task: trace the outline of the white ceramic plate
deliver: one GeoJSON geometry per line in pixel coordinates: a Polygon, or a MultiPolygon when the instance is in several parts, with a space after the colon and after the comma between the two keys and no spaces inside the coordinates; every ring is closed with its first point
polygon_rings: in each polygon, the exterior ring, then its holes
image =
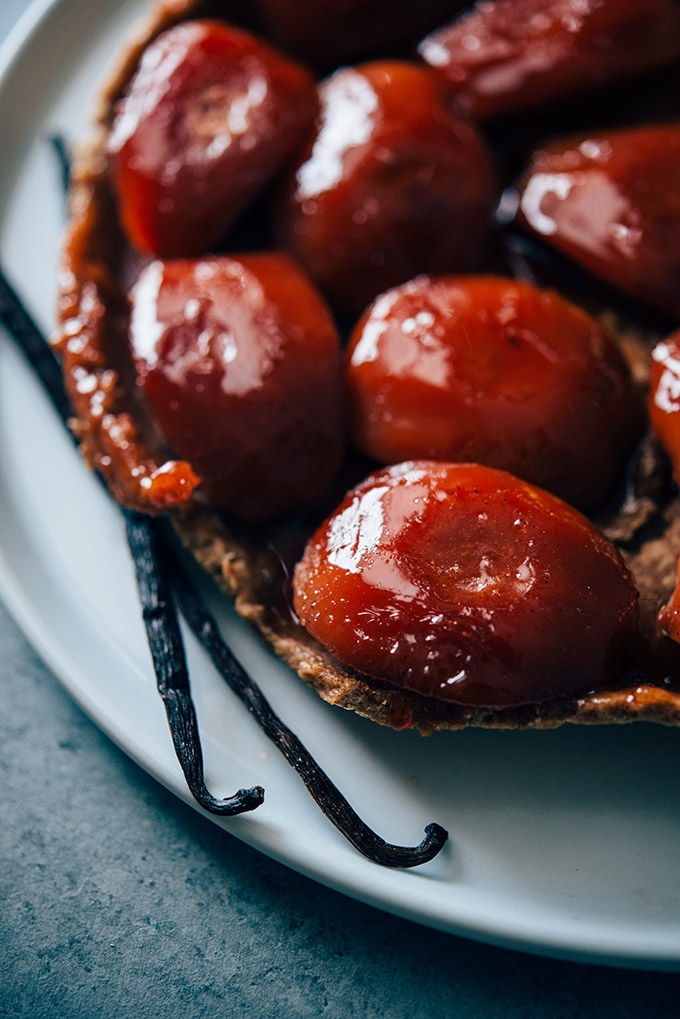
{"type": "MultiPolygon", "coordinates": [[[[664,968],[680,965],[680,803],[676,780],[680,733],[658,727],[592,728],[520,733],[466,731],[429,737],[389,731],[324,704],[264,649],[219,599],[214,606],[235,651],[258,679],[278,712],[296,731],[369,823],[391,841],[416,844],[426,823],[435,819],[450,829],[451,842],[438,859],[416,871],[394,872],[369,864],[351,848],[317,810],[297,778],[228,691],[191,639],[188,648],[211,788],[221,796],[243,785],[262,783],[267,801],[256,813],[219,823],[243,840],[301,872],[364,901],[431,926],[502,945],[578,959],[664,968]]],[[[5,601],[40,653],[85,710],[134,759],[182,798],[189,800],[171,746],[148,655],[120,515],[82,465],[39,388],[9,342],[0,335],[0,587],[5,601]]],[[[0,252],[1,262],[45,330],[51,329],[61,205],[57,170],[46,138],[56,131],[70,138],[83,136],[96,87],[125,33],[143,7],[142,0],[60,0],[35,4],[1,52],[0,129],[3,174],[0,183],[0,252]]]]}

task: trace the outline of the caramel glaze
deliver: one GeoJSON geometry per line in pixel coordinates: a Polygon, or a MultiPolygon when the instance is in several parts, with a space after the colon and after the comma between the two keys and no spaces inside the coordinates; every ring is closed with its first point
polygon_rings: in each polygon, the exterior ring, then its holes
{"type": "Polygon", "coordinates": [[[123,280],[129,273],[128,257],[116,221],[113,203],[102,161],[95,155],[92,165],[82,163],[74,178],[69,229],[66,236],[60,273],[59,330],[54,346],[61,359],[67,388],[76,418],[73,426],[87,462],[105,478],[115,498],[126,506],[148,512],[160,512],[187,499],[199,480],[188,463],[165,457],[153,439],[151,426],[133,395],[133,372],[126,341],[128,315],[123,280]]]}
{"type": "Polygon", "coordinates": [[[680,255],[677,249],[678,213],[678,190],[680,186],[680,125],[674,123],[631,127],[586,134],[550,142],[535,153],[521,188],[519,219],[527,229],[595,275],[677,321],[680,311],[677,282],[680,255]]]}
{"type": "MultiPolygon", "coordinates": [[[[103,474],[115,499],[153,512],[166,509],[180,539],[218,584],[235,598],[236,608],[268,641],[279,656],[330,703],[353,710],[394,728],[414,727],[424,734],[440,729],[457,729],[470,725],[491,728],[551,728],[566,722],[589,724],[643,720],[680,726],[680,646],[653,634],[656,612],[673,590],[680,537],[680,500],[674,499],[661,514],[643,514],[643,532],[633,527],[629,546],[622,549],[640,591],[641,617],[648,636],[642,651],[615,689],[499,710],[450,704],[402,691],[343,666],[301,628],[290,607],[288,572],[312,528],[330,507],[321,507],[315,520],[299,520],[282,528],[254,532],[232,522],[192,490],[196,480],[187,464],[167,458],[132,392],[126,340],[127,320],[125,297],[133,265],[120,237],[108,183],[103,132],[80,156],[73,180],[70,221],[60,279],[59,332],[54,344],[61,358],[75,417],[74,426],[88,463],[103,474]]],[[[131,76],[144,43],[181,18],[210,11],[210,5],[192,0],[166,0],[160,3],[124,59],[105,96],[99,125],[105,129],[113,100],[131,76]]],[[[615,510],[609,521],[615,530],[625,515],[615,510]]],[[[643,373],[639,362],[632,367],[637,378],[643,373]]],[[[339,483],[347,488],[353,479],[344,477],[339,483]]]]}

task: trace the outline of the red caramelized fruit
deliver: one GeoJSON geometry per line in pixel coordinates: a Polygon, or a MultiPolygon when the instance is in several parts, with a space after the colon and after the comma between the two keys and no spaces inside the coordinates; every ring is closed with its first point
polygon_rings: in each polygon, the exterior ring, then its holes
{"type": "Polygon", "coordinates": [[[680,56],[680,6],[672,0],[498,0],[493,3],[481,2],[452,23],[432,33],[419,47],[420,56],[438,72],[457,98],[461,109],[477,117],[491,117],[543,104],[645,70],[661,66],[680,56]]]}
{"type": "Polygon", "coordinates": [[[637,639],[637,594],[629,572],[615,548],[585,518],[562,501],[503,472],[484,467],[419,461],[383,469],[358,486],[311,539],[294,575],[294,606],[304,626],[341,661],[368,675],[422,695],[460,704],[499,708],[579,695],[602,687],[619,676],[627,654],[637,639]]]}
{"type": "Polygon", "coordinates": [[[419,458],[481,463],[508,470],[580,506],[594,506],[606,496],[642,425],[642,411],[625,362],[612,342],[591,317],[556,294],[522,282],[494,277],[420,277],[379,297],[359,322],[350,341],[347,370],[352,438],[358,449],[384,464],[419,458]]]}
{"type": "Polygon", "coordinates": [[[189,21],[167,30],[148,46],[126,94],[119,104],[108,144],[122,224],[131,242],[141,251],[162,256],[193,256],[210,249],[254,196],[290,159],[312,128],[317,107],[315,84],[307,71],[248,34],[216,21],[189,21]]]}
{"type": "Polygon", "coordinates": [[[650,396],[649,408],[652,427],[664,446],[671,461],[675,480],[680,482],[680,330],[656,345],[651,355],[650,396]]]}
{"type": "MultiPolygon", "coordinates": [[[[649,408],[652,427],[668,454],[676,482],[680,482],[680,330],[657,344],[652,353],[649,408]]],[[[661,632],[680,643],[680,560],[676,585],[668,604],[659,611],[658,621],[661,632]]]]}
{"type": "Polygon", "coordinates": [[[317,136],[290,181],[288,192],[279,210],[277,232],[282,245],[290,250],[339,309],[349,312],[362,310],[376,294],[413,276],[417,272],[457,271],[475,267],[481,258],[495,194],[494,175],[486,147],[475,127],[452,115],[438,82],[428,70],[402,62],[378,62],[336,72],[320,87],[321,113],[317,136]]]}
{"type": "Polygon", "coordinates": [[[657,618],[659,630],[666,636],[677,643],[680,643],[680,561],[679,559],[676,577],[676,584],[673,592],[668,602],[660,610],[657,618]]]}
{"type": "Polygon", "coordinates": [[[594,273],[625,292],[677,318],[680,314],[680,124],[641,127],[564,140],[552,144],[536,154],[521,190],[521,219],[532,231],[594,273]]]}
{"type": "Polygon", "coordinates": [[[152,262],[142,273],[132,292],[131,345],[140,385],[157,426],[175,453],[189,462],[202,479],[206,493],[218,503],[247,520],[265,520],[311,503],[331,481],[342,456],[344,432],[343,393],[339,343],[334,325],[320,296],[294,263],[282,255],[272,253],[242,257],[152,262]]]}

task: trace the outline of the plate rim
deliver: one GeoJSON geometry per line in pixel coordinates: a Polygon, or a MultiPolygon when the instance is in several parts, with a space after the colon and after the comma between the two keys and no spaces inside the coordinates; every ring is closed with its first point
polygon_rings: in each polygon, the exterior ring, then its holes
{"type": "MultiPolygon", "coordinates": [[[[322,871],[317,861],[284,852],[256,837],[248,836],[247,826],[237,817],[226,822],[202,810],[188,792],[180,775],[161,767],[157,761],[125,743],[117,731],[98,710],[96,704],[75,681],[69,670],[65,649],[46,621],[32,613],[26,586],[8,557],[0,538],[0,595],[10,614],[29,642],[69,695],[106,736],[156,780],[204,816],[259,851],[311,879],[374,907],[417,923],[483,943],[563,960],[613,966],[655,970],[674,970],[680,967],[680,947],[669,947],[665,954],[657,945],[653,947],[614,944],[582,946],[562,935],[533,935],[516,927],[513,931],[503,930],[502,925],[479,921],[476,925],[469,920],[454,920],[421,915],[409,901],[388,902],[381,892],[371,892],[363,879],[357,888],[356,877],[361,868],[352,866],[344,878],[322,871]]],[[[29,61],[30,46],[42,33],[50,16],[59,10],[67,16],[76,14],[77,0],[33,0],[0,45],[0,103],[9,76],[22,70],[23,61],[29,61]]],[[[405,873],[380,870],[381,874],[405,873]]],[[[114,0],[101,0],[109,6],[114,0]]],[[[359,857],[362,866],[368,862],[359,857]]]]}

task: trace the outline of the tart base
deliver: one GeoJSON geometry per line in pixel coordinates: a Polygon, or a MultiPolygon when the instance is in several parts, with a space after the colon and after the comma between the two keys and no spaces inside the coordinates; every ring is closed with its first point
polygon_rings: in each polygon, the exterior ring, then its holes
{"type": "MultiPolygon", "coordinates": [[[[495,729],[550,729],[566,723],[597,724],[647,721],[665,725],[680,725],[680,690],[638,679],[617,690],[601,691],[576,699],[554,699],[541,704],[500,709],[476,708],[425,698],[362,675],[338,662],[301,627],[280,595],[286,577],[268,542],[258,542],[234,529],[199,495],[193,494],[183,507],[170,511],[169,517],[180,542],[233,600],[238,613],[254,627],[281,659],[330,704],[350,710],[392,728],[413,728],[424,734],[443,729],[459,729],[471,726],[495,729]]],[[[114,215],[107,175],[106,138],[116,103],[133,73],[145,46],[166,28],[185,18],[212,14],[216,5],[204,0],[161,0],[137,29],[101,97],[97,113],[97,130],[93,139],[79,150],[74,167],[67,238],[68,257],[61,276],[61,325],[82,311],[82,293],[92,303],[93,289],[105,309],[108,294],[118,278],[118,299],[123,300],[126,290],[119,268],[120,233],[114,215]]],[[[651,634],[657,609],[669,597],[675,582],[677,553],[680,548],[680,504],[676,498],[661,517],[649,513],[642,525],[656,532],[633,551],[623,550],[640,591],[643,622],[651,634]]],[[[81,440],[84,457],[90,465],[102,471],[115,497],[125,503],[125,492],[106,471],[107,453],[83,403],[78,403],[73,363],[65,363],[66,384],[75,405],[74,430],[81,440]]],[[[135,405],[115,367],[105,363],[100,366],[111,401],[106,410],[128,423],[135,418],[135,405]]],[[[643,363],[647,345],[635,337],[623,336],[621,345],[639,382],[646,372],[643,363]]],[[[70,338],[66,329],[56,345],[62,356],[70,338]]],[[[675,672],[680,676],[680,647],[675,672]]]]}

